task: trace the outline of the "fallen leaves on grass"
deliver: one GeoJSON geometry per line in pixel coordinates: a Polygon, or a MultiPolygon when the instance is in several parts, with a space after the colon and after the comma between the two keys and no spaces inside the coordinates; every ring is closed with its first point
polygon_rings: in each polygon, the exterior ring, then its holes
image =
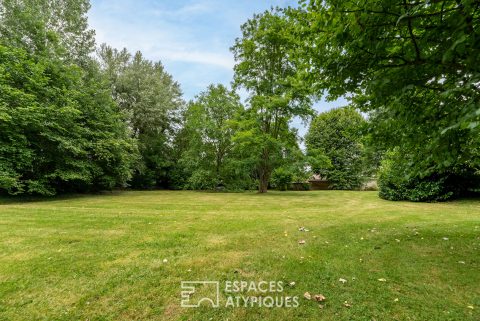
{"type": "Polygon", "coordinates": [[[315,296],[313,297],[316,302],[324,302],[326,300],[325,296],[324,296],[321,294],[315,294],[317,295],[313,295],[315,296]]]}
{"type": "Polygon", "coordinates": [[[305,240],[302,240],[298,241],[298,244],[302,245],[306,243],[305,240]]]}
{"type": "Polygon", "coordinates": [[[300,227],[299,230],[299,231],[304,232],[309,232],[309,229],[308,229],[304,227],[300,227]]]}
{"type": "Polygon", "coordinates": [[[350,308],[352,305],[347,302],[349,301],[345,301],[343,304],[345,307],[350,308]]]}
{"type": "Polygon", "coordinates": [[[384,278],[379,278],[378,281],[382,282],[386,282],[387,280],[384,278]]]}
{"type": "Polygon", "coordinates": [[[347,280],[342,278],[341,279],[340,277],[339,282],[343,283],[343,284],[347,282],[347,280]]]}
{"type": "Polygon", "coordinates": [[[304,294],[304,298],[308,300],[312,300],[313,297],[313,301],[319,302],[323,302],[327,299],[326,298],[324,295],[320,294],[316,294],[312,296],[309,292],[305,292],[304,294]]]}

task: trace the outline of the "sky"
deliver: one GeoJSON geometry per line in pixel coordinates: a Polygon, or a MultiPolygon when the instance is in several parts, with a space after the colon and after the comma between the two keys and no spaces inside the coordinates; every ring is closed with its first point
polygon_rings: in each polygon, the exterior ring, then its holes
{"type": "MultiPolygon", "coordinates": [[[[260,13],[272,7],[296,6],[297,0],[103,0],[92,0],[89,15],[89,26],[96,31],[97,44],[105,43],[119,49],[126,47],[131,53],[140,50],[147,59],[162,62],[167,70],[180,85],[187,101],[192,99],[210,84],[220,83],[228,86],[233,78],[234,59],[229,49],[234,43],[235,39],[241,36],[240,26],[255,13],[260,13]]],[[[344,100],[331,103],[322,102],[315,104],[315,109],[322,111],[347,104],[344,100]]],[[[301,136],[305,131],[305,125],[294,119],[293,126],[299,129],[301,136]]]]}

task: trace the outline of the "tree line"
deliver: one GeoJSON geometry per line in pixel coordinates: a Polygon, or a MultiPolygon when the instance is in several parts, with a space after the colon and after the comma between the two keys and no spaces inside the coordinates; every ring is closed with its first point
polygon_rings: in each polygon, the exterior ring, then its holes
{"type": "Polygon", "coordinates": [[[287,189],[292,182],[304,182],[314,173],[326,178],[333,189],[359,189],[367,179],[378,177],[381,198],[393,200],[431,201],[444,200],[477,192],[480,186],[479,100],[480,94],[479,49],[479,1],[446,0],[442,1],[300,1],[297,8],[275,8],[255,15],[241,26],[241,37],[235,40],[231,49],[236,62],[231,89],[217,83],[211,85],[189,102],[184,101],[180,87],[160,62],[153,62],[136,53],[102,44],[96,48],[93,30],[88,29],[87,14],[90,5],[88,0],[55,1],[41,0],[4,0],[0,5],[0,189],[2,193],[51,195],[67,192],[90,192],[121,187],[219,190],[240,190],[255,189],[264,193],[269,188],[287,189]],[[347,96],[350,105],[317,115],[311,105],[322,97],[331,100],[347,96]],[[305,139],[305,151],[299,145],[300,137],[292,124],[293,118],[311,124],[305,139]],[[244,103],[236,92],[240,88],[247,90],[248,98],[244,103]]]}

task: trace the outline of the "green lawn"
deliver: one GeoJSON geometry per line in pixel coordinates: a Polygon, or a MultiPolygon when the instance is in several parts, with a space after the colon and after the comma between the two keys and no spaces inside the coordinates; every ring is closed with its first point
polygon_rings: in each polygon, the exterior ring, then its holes
{"type": "MultiPolygon", "coordinates": [[[[23,203],[6,199],[0,200],[0,320],[319,320],[480,320],[480,200],[430,204],[382,201],[375,192],[346,192],[338,191],[249,193],[234,194],[164,191],[151,191],[73,197],[23,203]],[[221,303],[232,295],[222,288],[227,280],[296,282],[293,286],[285,286],[281,296],[299,296],[298,308],[220,307],[181,308],[181,281],[208,280],[220,281],[221,303]],[[303,297],[307,291],[313,294],[322,294],[327,298],[323,305],[303,297]],[[303,225],[309,232],[298,231],[303,225]]],[[[260,296],[266,294],[250,291],[243,296],[260,296]]],[[[206,286],[199,288],[195,295],[208,292],[206,286]]]]}

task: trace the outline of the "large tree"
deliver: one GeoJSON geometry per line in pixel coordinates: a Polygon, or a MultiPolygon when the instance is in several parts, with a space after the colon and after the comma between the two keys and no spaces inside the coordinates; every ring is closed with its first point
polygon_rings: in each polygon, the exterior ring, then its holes
{"type": "Polygon", "coordinates": [[[136,168],[132,183],[133,187],[167,187],[169,183],[169,173],[175,161],[172,157],[173,153],[173,140],[180,124],[180,115],[184,105],[179,84],[165,70],[161,62],[153,62],[145,59],[139,51],[133,56],[125,49],[119,51],[106,45],[102,44],[98,52],[100,63],[103,71],[109,79],[113,97],[124,113],[128,124],[132,131],[132,136],[138,141],[141,159],[136,168]]]}
{"type": "Polygon", "coordinates": [[[184,128],[187,144],[179,162],[184,168],[187,175],[185,188],[200,189],[213,189],[220,186],[230,189],[243,189],[249,186],[250,172],[244,170],[243,162],[236,153],[233,139],[235,132],[234,122],[243,110],[239,96],[222,85],[210,85],[207,90],[199,94],[194,100],[190,102],[186,111],[184,128]]]}
{"type": "Polygon", "coordinates": [[[314,154],[321,150],[323,155],[327,156],[330,161],[327,166],[313,169],[316,173],[329,180],[331,189],[356,189],[360,187],[364,178],[364,151],[362,130],[366,122],[360,113],[350,107],[338,108],[319,114],[312,122],[306,137],[306,143],[309,154],[314,154]]]}
{"type": "Polygon", "coordinates": [[[1,0],[0,5],[0,34],[3,40],[7,40],[9,44],[15,47],[21,47],[31,54],[39,54],[46,55],[51,58],[58,57],[83,65],[88,63],[90,55],[95,46],[94,31],[88,28],[88,20],[87,13],[90,7],[90,0],[1,0]]]}
{"type": "Polygon", "coordinates": [[[254,16],[241,27],[242,37],[236,40],[232,49],[237,63],[235,67],[235,84],[246,89],[249,93],[249,106],[240,125],[241,131],[238,135],[238,140],[250,153],[255,163],[259,185],[259,192],[266,193],[272,172],[276,167],[281,166],[284,159],[285,151],[296,144],[295,133],[289,128],[289,123],[295,115],[307,119],[311,114],[310,101],[307,88],[302,83],[297,81],[295,76],[299,68],[291,58],[296,42],[289,29],[290,24],[289,17],[279,10],[272,10],[254,16]]]}
{"type": "Polygon", "coordinates": [[[135,155],[135,147],[119,114],[117,107],[112,100],[106,87],[102,88],[99,74],[90,73],[87,78],[78,66],[64,66],[61,61],[44,58],[33,57],[23,49],[0,45],[0,189],[12,194],[20,194],[25,193],[50,195],[64,191],[86,191],[111,188],[124,184],[130,177],[130,168],[135,155]]]}
{"type": "Polygon", "coordinates": [[[96,64],[89,56],[93,47],[93,32],[87,29],[86,12],[89,6],[87,1],[24,1],[4,0],[0,5],[0,190],[13,194],[29,193],[49,195],[65,191],[88,191],[122,186],[131,176],[131,166],[136,154],[136,147],[128,132],[117,106],[111,98],[108,87],[96,64]]]}
{"type": "MultiPolygon", "coordinates": [[[[308,1],[303,9],[293,12],[298,21],[292,28],[302,35],[297,56],[305,66],[305,77],[318,92],[328,91],[330,99],[334,99],[342,95],[349,95],[356,106],[371,114],[375,141],[388,149],[400,149],[401,154],[409,155],[408,176],[420,179],[434,180],[441,176],[470,178],[475,176],[480,166],[479,158],[480,88],[479,1],[446,0],[442,1],[377,0],[356,1],[330,0],[324,1],[308,1]]],[[[468,186],[465,180],[455,179],[457,186],[468,186]]]]}

